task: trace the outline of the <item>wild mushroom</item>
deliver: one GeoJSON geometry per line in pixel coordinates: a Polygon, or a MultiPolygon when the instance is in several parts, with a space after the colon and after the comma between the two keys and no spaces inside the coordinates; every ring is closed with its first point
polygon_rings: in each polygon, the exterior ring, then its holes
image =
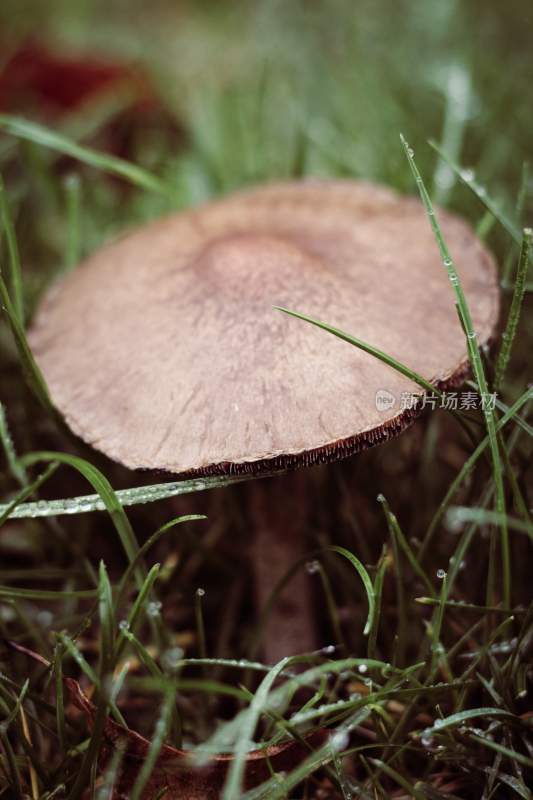
{"type": "MultiPolygon", "coordinates": [[[[415,411],[400,407],[401,394],[420,391],[410,380],[368,354],[273,310],[274,305],[288,306],[351,332],[396,358],[442,389],[458,383],[467,370],[467,350],[447,278],[420,203],[366,183],[347,181],[311,181],[267,185],[152,223],[101,249],[48,293],[37,313],[29,339],[55,403],[76,435],[130,469],[157,469],[184,476],[247,473],[289,469],[339,459],[399,434],[412,421],[415,411]]],[[[254,482],[252,496],[258,598],[262,600],[290,564],[301,557],[305,540],[305,495],[296,474],[290,483],[254,482]]],[[[488,342],[498,318],[497,276],[493,259],[464,222],[444,211],[438,213],[448,244],[459,260],[459,271],[480,343],[488,342]]],[[[279,612],[266,634],[266,658],[271,659],[314,647],[311,607],[304,575],[283,599],[292,606],[279,612]]]]}

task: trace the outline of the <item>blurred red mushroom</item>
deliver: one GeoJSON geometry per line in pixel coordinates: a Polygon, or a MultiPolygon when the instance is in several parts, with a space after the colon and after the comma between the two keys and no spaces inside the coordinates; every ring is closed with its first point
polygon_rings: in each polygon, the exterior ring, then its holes
{"type": "Polygon", "coordinates": [[[23,112],[33,108],[49,116],[56,116],[77,108],[86,101],[101,93],[116,90],[117,86],[129,85],[137,90],[140,104],[150,105],[152,101],[147,82],[138,70],[119,64],[81,56],[64,56],[53,53],[39,44],[28,42],[13,53],[8,59],[0,73],[0,110],[11,112],[23,112]]]}
{"type": "Polygon", "coordinates": [[[109,104],[109,112],[103,126],[98,128],[99,146],[122,157],[131,157],[135,130],[156,127],[177,131],[176,122],[161,104],[145,72],[138,65],[86,54],[53,52],[48,48],[33,41],[27,41],[9,55],[0,68],[0,112],[24,115],[67,128],[77,119],[91,120],[95,107],[109,104]]]}

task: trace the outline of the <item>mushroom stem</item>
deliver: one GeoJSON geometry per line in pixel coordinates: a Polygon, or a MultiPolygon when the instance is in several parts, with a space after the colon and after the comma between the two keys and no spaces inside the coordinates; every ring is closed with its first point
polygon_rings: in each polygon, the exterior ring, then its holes
{"type": "MultiPolygon", "coordinates": [[[[278,479],[252,481],[250,488],[251,504],[250,518],[253,528],[251,551],[252,566],[255,579],[256,605],[259,611],[263,610],[277,584],[298,561],[304,557],[307,548],[306,533],[308,517],[308,484],[303,473],[295,472],[278,479]]],[[[308,576],[302,568],[297,570],[288,583],[276,598],[262,633],[262,646],[263,658],[269,663],[275,663],[284,657],[310,651],[316,648],[316,635],[314,613],[308,576]]]]}

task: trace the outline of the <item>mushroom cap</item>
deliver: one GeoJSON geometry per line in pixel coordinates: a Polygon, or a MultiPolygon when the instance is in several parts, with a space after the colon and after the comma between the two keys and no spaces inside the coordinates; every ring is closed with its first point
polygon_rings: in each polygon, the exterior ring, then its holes
{"type": "MultiPolygon", "coordinates": [[[[448,277],[421,203],[381,187],[354,181],[305,181],[273,184],[236,193],[224,199],[148,224],[98,251],[49,291],[37,311],[29,340],[55,403],[71,429],[89,444],[127,467],[163,470],[181,474],[257,472],[334,460],[400,433],[418,412],[402,407],[402,393],[421,393],[419,386],[378,359],[310,325],[274,310],[276,304],[305,313],[350,333],[394,357],[442,389],[458,384],[467,372],[467,350],[448,277]],[[395,400],[389,408],[376,407],[376,392],[387,393],[395,400]]],[[[458,270],[480,344],[490,339],[498,320],[499,296],[495,262],[464,221],[440,209],[437,215],[458,270]]]]}

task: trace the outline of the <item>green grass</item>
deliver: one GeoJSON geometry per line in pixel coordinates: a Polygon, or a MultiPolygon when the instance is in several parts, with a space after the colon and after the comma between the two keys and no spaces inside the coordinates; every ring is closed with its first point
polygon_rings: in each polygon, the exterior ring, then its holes
{"type": "MultiPolygon", "coordinates": [[[[116,98],[49,123],[32,104],[0,114],[0,293],[0,633],[4,641],[0,668],[0,797],[110,797],[124,763],[118,748],[104,764],[97,759],[108,724],[125,724],[151,741],[141,769],[130,780],[129,797],[144,798],[163,744],[186,747],[202,762],[210,751],[236,755],[220,784],[222,798],[423,798],[427,800],[532,798],[533,750],[531,723],[532,557],[531,402],[532,302],[530,76],[531,13],[525,2],[390,4],[338,0],[286,3],[190,2],[176,20],[176,5],[159,0],[136,22],[145,5],[133,0],[127,14],[121,4],[52,2],[21,15],[19,3],[6,0],[0,18],[9,46],[35,35],[56,51],[79,49],[142,63],[163,107],[158,118],[129,120],[128,153],[111,148],[127,98],[116,98]],[[123,470],[71,437],[49,404],[48,391],[26,342],[25,326],[43,289],[81,257],[129,226],[253,182],[307,174],[371,179],[411,194],[420,192],[449,276],[468,344],[475,392],[500,392],[493,414],[429,412],[399,438],[345,462],[306,471],[309,511],[308,554],[289,571],[259,614],[252,611],[243,480],[214,478],[175,482],[123,470]],[[502,283],[502,335],[489,354],[478,347],[454,268],[462,253],[446,251],[435,201],[466,216],[498,257],[502,283]],[[257,659],[263,628],[280,591],[298,570],[307,570],[316,599],[316,623],[323,650],[268,666],[257,659]],[[280,773],[270,761],[262,786],[244,787],[247,750],[294,740],[302,749],[301,761],[280,773]],[[75,713],[65,675],[78,679],[94,704],[92,727],[75,713]],[[45,661],[34,660],[20,649],[29,648],[45,661]]],[[[311,320],[294,307],[292,325],[313,324],[382,360],[424,386],[425,381],[357,335],[311,320]]]]}

